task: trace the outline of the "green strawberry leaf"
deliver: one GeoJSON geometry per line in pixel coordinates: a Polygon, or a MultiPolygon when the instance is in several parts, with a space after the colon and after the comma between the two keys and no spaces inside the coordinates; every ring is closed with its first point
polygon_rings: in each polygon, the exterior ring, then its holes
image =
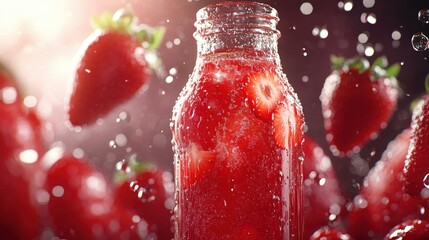
{"type": "Polygon", "coordinates": [[[390,66],[386,69],[386,76],[390,78],[393,77],[397,77],[400,71],[400,64],[396,63],[390,66]]]}
{"type": "Polygon", "coordinates": [[[105,31],[115,31],[131,35],[135,37],[141,44],[142,42],[143,47],[149,50],[156,50],[160,45],[163,39],[165,32],[165,27],[151,27],[145,24],[139,23],[138,18],[134,15],[130,9],[119,9],[113,14],[106,12],[98,16],[94,16],[92,19],[91,24],[93,28],[105,31]]]}
{"type": "Polygon", "coordinates": [[[335,70],[340,70],[344,65],[346,61],[344,57],[333,55],[330,56],[330,57],[332,69],[335,70]]]}
{"type": "Polygon", "coordinates": [[[132,154],[134,155],[129,156],[125,163],[126,164],[127,164],[125,172],[124,170],[117,170],[114,175],[114,182],[116,183],[120,183],[124,181],[138,173],[143,172],[145,172],[149,170],[153,167],[153,165],[147,162],[141,161],[139,160],[137,154],[132,154]]]}
{"type": "Polygon", "coordinates": [[[386,68],[388,65],[388,61],[386,57],[384,56],[380,56],[382,57],[379,57],[375,60],[371,66],[371,68],[379,67],[382,68],[386,68]]]}

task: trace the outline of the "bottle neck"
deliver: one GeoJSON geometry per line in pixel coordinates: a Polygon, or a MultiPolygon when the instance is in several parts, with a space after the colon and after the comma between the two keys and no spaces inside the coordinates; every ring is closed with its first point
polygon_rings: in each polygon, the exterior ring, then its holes
{"type": "Polygon", "coordinates": [[[195,25],[197,29],[194,35],[197,41],[198,57],[217,56],[234,56],[244,58],[255,58],[264,59],[278,63],[280,62],[278,54],[278,40],[280,33],[276,28],[278,17],[277,11],[269,6],[264,4],[248,2],[240,2],[236,3],[230,2],[225,2],[208,6],[198,11],[195,25]]]}

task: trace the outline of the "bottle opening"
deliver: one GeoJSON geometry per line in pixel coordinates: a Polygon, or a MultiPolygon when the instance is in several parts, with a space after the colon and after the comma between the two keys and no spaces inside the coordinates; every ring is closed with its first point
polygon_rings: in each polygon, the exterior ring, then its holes
{"type": "Polygon", "coordinates": [[[280,33],[276,28],[279,19],[277,10],[266,4],[254,2],[232,2],[228,1],[209,5],[201,9],[197,12],[195,25],[197,29],[194,35],[197,39],[200,36],[206,36],[214,34],[247,34],[245,33],[254,34],[274,35],[280,38],[280,33]]]}

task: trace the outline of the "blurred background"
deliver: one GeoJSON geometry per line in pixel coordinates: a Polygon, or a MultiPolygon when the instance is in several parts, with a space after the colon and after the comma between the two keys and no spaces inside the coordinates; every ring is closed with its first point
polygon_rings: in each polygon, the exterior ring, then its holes
{"type": "MultiPolygon", "coordinates": [[[[141,159],[151,161],[169,170],[173,170],[173,157],[169,124],[173,105],[193,68],[196,56],[196,45],[193,36],[196,11],[207,4],[221,2],[217,0],[122,0],[113,1],[91,0],[18,0],[10,1],[0,0],[0,61],[14,72],[27,96],[25,100],[27,106],[36,108],[48,127],[48,143],[53,146],[63,145],[74,156],[87,158],[110,175],[118,161],[135,152],[141,159]],[[163,68],[153,75],[147,90],[121,106],[97,124],[81,129],[71,129],[67,123],[66,103],[72,84],[72,76],[79,47],[92,30],[89,23],[92,16],[116,9],[130,5],[142,22],[155,26],[164,26],[167,30],[165,38],[159,50],[159,56],[163,62],[163,68]]],[[[420,10],[429,8],[429,2],[420,0],[393,0],[389,1],[373,0],[331,0],[327,1],[305,0],[260,0],[278,9],[280,17],[279,30],[283,33],[278,46],[284,71],[302,102],[308,128],[307,134],[315,139],[331,157],[343,188],[352,195],[356,193],[363,178],[379,159],[387,144],[410,123],[409,103],[424,92],[424,79],[429,70],[429,51],[418,52],[412,49],[411,36],[419,31],[429,34],[429,25],[422,22],[417,17],[420,10]],[[403,91],[397,109],[387,128],[380,133],[377,139],[368,143],[359,154],[344,159],[332,156],[326,143],[319,97],[325,79],[331,71],[329,58],[332,54],[350,57],[357,55],[365,56],[371,61],[384,54],[391,64],[397,62],[403,66],[398,78],[403,91]]]]}

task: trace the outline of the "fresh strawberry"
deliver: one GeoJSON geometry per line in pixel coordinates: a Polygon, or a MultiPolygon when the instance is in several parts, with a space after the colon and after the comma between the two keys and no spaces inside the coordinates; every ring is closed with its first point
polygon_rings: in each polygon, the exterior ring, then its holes
{"type": "Polygon", "coordinates": [[[349,235],[338,230],[327,227],[322,227],[313,233],[313,234],[310,238],[310,240],[354,240],[349,235]]]}
{"type": "Polygon", "coordinates": [[[345,201],[341,194],[335,173],[330,160],[328,156],[326,156],[323,150],[314,140],[307,136],[304,136],[303,149],[304,160],[303,167],[304,184],[303,185],[303,197],[304,235],[304,239],[309,239],[312,234],[321,226],[330,225],[331,227],[335,223],[340,223],[341,217],[345,211],[344,206],[345,201]]]}
{"type": "Polygon", "coordinates": [[[125,178],[120,182],[115,191],[115,205],[128,209],[147,221],[151,233],[156,234],[158,240],[170,240],[174,238],[171,219],[174,202],[173,196],[174,188],[174,184],[172,180],[172,174],[168,172],[146,164],[138,163],[133,157],[129,162],[126,172],[119,170],[118,175],[125,175],[120,178],[125,178]]]}
{"type": "Polygon", "coordinates": [[[266,71],[267,72],[262,72],[253,74],[246,76],[248,79],[248,84],[246,89],[246,93],[249,99],[250,106],[251,106],[255,114],[263,119],[267,120],[271,120],[271,115],[278,102],[282,95],[280,81],[278,75],[274,73],[266,71]]]}
{"type": "Polygon", "coordinates": [[[416,220],[409,220],[396,226],[388,233],[384,239],[385,240],[425,240],[429,239],[429,223],[428,221],[416,220]]]}
{"type": "Polygon", "coordinates": [[[204,175],[208,174],[214,166],[215,158],[216,160],[216,155],[214,151],[204,150],[198,145],[192,142],[188,147],[186,151],[187,159],[187,163],[189,174],[189,179],[184,180],[185,186],[187,182],[188,183],[192,184],[201,180],[204,175]]]}
{"type": "Polygon", "coordinates": [[[403,222],[409,219],[429,219],[429,212],[424,210],[429,207],[429,202],[412,197],[404,192],[401,180],[403,176],[403,169],[408,147],[410,143],[410,130],[406,129],[399,135],[388,145],[381,158],[370,172],[363,182],[360,194],[355,197],[353,203],[353,208],[348,219],[348,231],[354,239],[382,239],[394,226],[403,222]]]}
{"type": "Polygon", "coordinates": [[[386,70],[382,69],[387,66],[387,60],[383,57],[376,60],[371,67],[366,59],[356,57],[346,61],[342,58],[334,57],[332,59],[334,71],[329,76],[326,80],[320,96],[321,101],[327,140],[334,155],[343,155],[357,150],[371,138],[375,138],[379,131],[385,127],[393,112],[396,106],[398,92],[396,76],[399,71],[399,64],[394,64],[386,70]]]}
{"type": "Polygon", "coordinates": [[[47,172],[46,183],[46,190],[49,194],[49,198],[48,207],[55,233],[57,237],[69,239],[140,239],[148,235],[147,224],[144,220],[139,217],[135,217],[120,207],[113,204],[113,194],[108,183],[103,175],[87,163],[82,160],[67,156],[61,158],[52,165],[47,172]]]}
{"type": "Polygon", "coordinates": [[[0,179],[0,192],[4,193],[0,199],[0,239],[36,239],[40,231],[41,223],[38,217],[38,210],[35,197],[41,185],[40,176],[39,159],[44,151],[44,144],[40,120],[33,111],[23,105],[21,93],[17,83],[10,72],[4,67],[0,65],[0,179]]]}
{"type": "MultiPolygon", "coordinates": [[[[429,153],[428,138],[429,140],[429,94],[426,94],[420,101],[414,109],[411,124],[411,143],[409,148],[405,166],[404,169],[404,180],[406,192],[413,196],[420,196],[423,198],[429,198],[429,163],[427,157],[429,153]]],[[[427,87],[429,83],[429,76],[426,81],[427,87]]]]}
{"type": "MultiPolygon", "coordinates": [[[[0,199],[0,239],[9,240],[20,240],[37,239],[40,232],[41,223],[38,216],[38,211],[34,200],[30,193],[32,193],[30,183],[26,173],[28,173],[22,164],[21,165],[11,152],[5,152],[0,149],[1,154],[0,159],[0,192],[3,193],[0,199]]],[[[3,145],[1,137],[0,138],[0,145],[3,145]]]]}
{"type": "Polygon", "coordinates": [[[131,98],[148,82],[149,76],[149,65],[146,59],[147,50],[154,50],[159,44],[162,38],[163,33],[163,29],[150,30],[142,25],[137,25],[137,19],[132,15],[121,11],[112,16],[106,14],[95,20],[95,24],[98,29],[90,36],[82,47],[82,54],[78,63],[74,77],[74,86],[70,97],[68,110],[70,123],[75,126],[87,125],[94,122],[99,118],[106,116],[113,109],[131,98]]]}
{"type": "Polygon", "coordinates": [[[274,139],[276,143],[280,148],[284,148],[288,147],[286,141],[295,145],[301,143],[302,133],[302,128],[303,122],[301,121],[302,117],[298,117],[299,112],[292,104],[286,105],[280,104],[275,108],[273,117],[274,133],[274,139]]]}

